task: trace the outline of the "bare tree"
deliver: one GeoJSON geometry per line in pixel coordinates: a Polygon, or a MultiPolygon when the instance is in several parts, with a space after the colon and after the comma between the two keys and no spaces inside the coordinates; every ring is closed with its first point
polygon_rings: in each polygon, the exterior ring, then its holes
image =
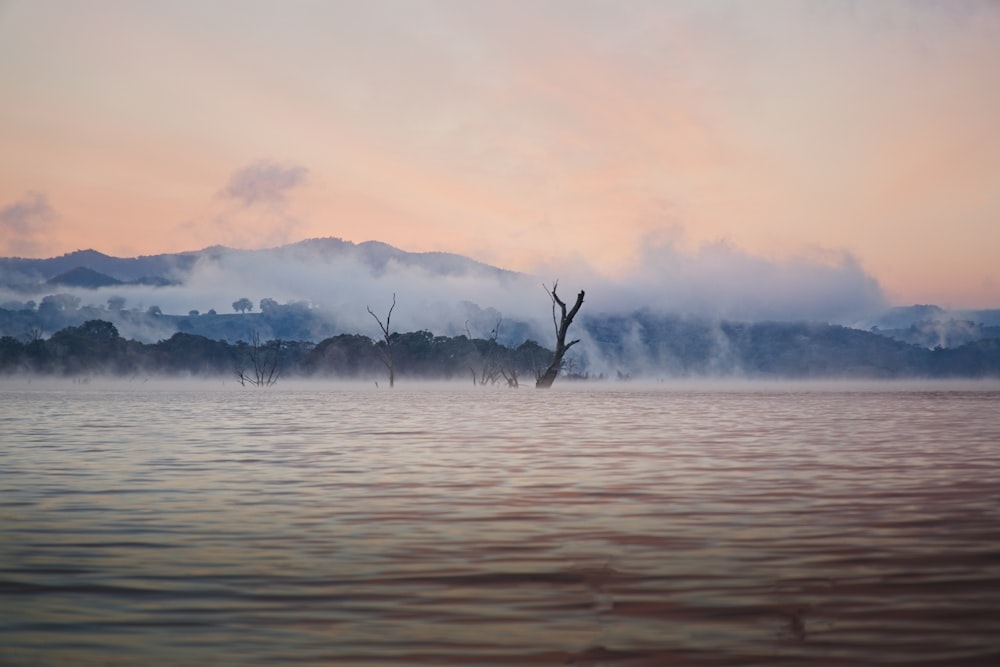
{"type": "Polygon", "coordinates": [[[498,318],[495,326],[486,340],[485,350],[480,351],[470,330],[467,321],[465,329],[467,336],[480,359],[482,365],[478,375],[475,367],[470,366],[473,378],[473,383],[484,386],[488,384],[496,384],[502,372],[499,357],[499,348],[497,340],[502,322],[502,318],[498,318]]]}
{"type": "Polygon", "coordinates": [[[394,292],[392,304],[387,314],[384,325],[378,316],[374,313],[370,307],[367,307],[367,311],[377,322],[382,330],[385,344],[385,349],[376,346],[382,361],[389,373],[389,385],[391,389],[394,385],[394,367],[392,351],[392,338],[390,334],[390,322],[392,313],[396,305],[396,296],[394,292]]]}
{"type": "Polygon", "coordinates": [[[25,345],[29,345],[43,339],[43,332],[38,326],[28,327],[22,337],[25,345]]]}
{"type": "Polygon", "coordinates": [[[550,388],[563,366],[563,359],[567,351],[580,340],[575,339],[567,343],[566,338],[568,329],[583,303],[585,293],[582,289],[578,294],[575,303],[571,309],[567,312],[567,304],[561,300],[557,294],[558,281],[555,281],[551,289],[544,287],[552,302],[552,314],[556,337],[556,345],[551,362],[546,370],[538,378],[536,382],[536,388],[550,388]],[[557,319],[557,305],[560,310],[557,319]]]}
{"type": "Polygon", "coordinates": [[[506,381],[510,388],[519,388],[519,382],[518,378],[519,372],[515,367],[512,367],[507,370],[501,369],[500,373],[506,381]]]}
{"type": "Polygon", "coordinates": [[[237,377],[242,386],[268,387],[275,384],[280,373],[278,365],[278,360],[280,348],[280,341],[274,340],[262,345],[259,333],[255,330],[252,334],[247,353],[252,369],[248,371],[245,367],[238,367],[236,371],[237,377]]]}

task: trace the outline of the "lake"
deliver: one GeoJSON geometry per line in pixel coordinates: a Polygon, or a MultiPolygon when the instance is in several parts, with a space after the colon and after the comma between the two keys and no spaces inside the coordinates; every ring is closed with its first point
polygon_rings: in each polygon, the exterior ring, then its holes
{"type": "Polygon", "coordinates": [[[859,384],[783,383],[559,383],[550,391],[398,383],[394,390],[366,385],[280,383],[266,391],[218,382],[142,382],[0,382],[0,665],[623,665],[1000,665],[1000,386],[996,383],[859,384]]]}

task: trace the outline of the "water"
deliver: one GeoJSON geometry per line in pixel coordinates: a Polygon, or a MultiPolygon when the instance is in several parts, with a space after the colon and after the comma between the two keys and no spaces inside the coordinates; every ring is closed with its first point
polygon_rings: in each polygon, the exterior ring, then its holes
{"type": "Polygon", "coordinates": [[[279,386],[267,390],[200,384],[148,384],[4,384],[0,393],[0,665],[625,665],[1000,665],[1000,386],[681,385],[673,388],[563,384],[550,392],[443,387],[279,386]]]}

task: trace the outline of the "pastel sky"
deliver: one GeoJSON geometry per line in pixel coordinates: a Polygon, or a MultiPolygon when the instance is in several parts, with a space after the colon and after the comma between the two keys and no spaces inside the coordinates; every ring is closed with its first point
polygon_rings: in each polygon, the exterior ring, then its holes
{"type": "Polygon", "coordinates": [[[198,249],[215,243],[252,249],[321,236],[381,240],[411,251],[444,250],[521,271],[585,265],[602,274],[623,277],[667,247],[664,257],[710,257],[720,247],[768,262],[854,263],[878,281],[891,303],[1000,308],[1000,3],[956,0],[907,2],[638,0],[208,0],[0,0],[0,254],[43,258],[86,247],[121,256],[198,249]]]}

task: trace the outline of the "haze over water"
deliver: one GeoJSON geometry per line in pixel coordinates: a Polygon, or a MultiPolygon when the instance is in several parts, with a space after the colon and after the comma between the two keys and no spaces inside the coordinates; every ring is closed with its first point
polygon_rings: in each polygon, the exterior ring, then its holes
{"type": "Polygon", "coordinates": [[[994,665],[1000,663],[1000,385],[989,384],[684,384],[669,386],[563,383],[552,391],[476,389],[459,385],[396,387],[281,384],[261,391],[205,382],[183,385],[153,380],[144,384],[0,383],[0,665],[362,664],[369,665],[994,665]]]}

